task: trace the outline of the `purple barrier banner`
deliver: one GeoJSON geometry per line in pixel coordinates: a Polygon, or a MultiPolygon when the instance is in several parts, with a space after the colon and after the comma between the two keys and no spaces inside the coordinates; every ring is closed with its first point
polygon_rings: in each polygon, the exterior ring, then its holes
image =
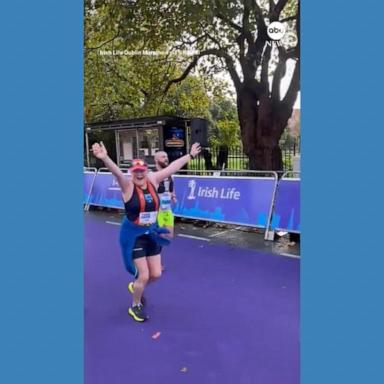
{"type": "Polygon", "coordinates": [[[85,171],[84,173],[84,177],[83,192],[84,204],[88,204],[88,201],[92,186],[94,179],[96,175],[96,172],[91,172],[85,171]]]}
{"type": "Polygon", "coordinates": [[[197,176],[186,176],[174,175],[174,184],[177,201],[174,210],[174,215],[190,218],[219,222],[264,228],[267,226],[276,184],[275,178],[257,178],[197,176]]]}
{"type": "Polygon", "coordinates": [[[300,179],[283,179],[279,181],[271,224],[272,229],[277,230],[284,230],[290,232],[300,232],[300,179]]]}
{"type": "Polygon", "coordinates": [[[99,172],[96,176],[89,201],[89,205],[99,206],[113,208],[119,208],[123,209],[124,207],[120,188],[115,178],[111,173],[107,173],[99,172]]]}

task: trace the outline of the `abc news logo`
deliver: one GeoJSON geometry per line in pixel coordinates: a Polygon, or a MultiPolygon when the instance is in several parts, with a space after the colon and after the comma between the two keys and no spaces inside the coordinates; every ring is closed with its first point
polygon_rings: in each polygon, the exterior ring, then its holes
{"type": "Polygon", "coordinates": [[[276,41],[281,40],[285,34],[286,30],[284,25],[282,23],[278,22],[273,22],[268,26],[267,31],[267,33],[270,39],[276,41]]]}

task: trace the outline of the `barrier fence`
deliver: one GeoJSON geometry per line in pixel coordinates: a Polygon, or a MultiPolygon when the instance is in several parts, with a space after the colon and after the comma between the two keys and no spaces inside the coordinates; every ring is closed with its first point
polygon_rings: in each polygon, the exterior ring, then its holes
{"type": "MultiPolygon", "coordinates": [[[[108,208],[124,209],[124,206],[121,195],[121,190],[114,176],[109,172],[107,168],[100,168],[95,177],[89,199],[88,200],[88,206],[98,206],[108,208]]],[[[125,171],[129,178],[129,175],[127,171],[123,169],[123,173],[125,171]]]]}
{"type": "Polygon", "coordinates": [[[95,168],[86,168],[88,167],[84,168],[84,176],[83,195],[84,209],[87,210],[89,209],[89,202],[95,178],[97,173],[97,169],[95,168]]]}
{"type": "Polygon", "coordinates": [[[271,229],[275,231],[281,230],[293,233],[300,233],[300,177],[288,177],[291,173],[291,175],[295,174],[299,176],[299,172],[286,172],[282,177],[278,183],[271,222],[271,229]]]}
{"type": "MultiPolygon", "coordinates": [[[[265,228],[265,239],[273,240],[274,231],[284,231],[294,233],[300,233],[300,180],[299,173],[295,173],[297,177],[292,177],[293,172],[287,172],[279,179],[277,173],[272,171],[195,171],[185,170],[173,176],[177,200],[174,209],[175,216],[186,218],[261,228],[265,228]]],[[[84,205],[86,210],[91,206],[97,206],[109,208],[124,209],[124,205],[121,197],[121,190],[114,176],[105,168],[101,168],[97,173],[95,169],[84,169],[84,205]]]]}
{"type": "Polygon", "coordinates": [[[271,215],[272,204],[278,178],[276,172],[270,172],[271,177],[256,177],[260,173],[254,170],[252,177],[211,176],[193,175],[174,175],[174,184],[178,199],[174,209],[175,216],[232,224],[262,228],[268,228],[271,215]]]}

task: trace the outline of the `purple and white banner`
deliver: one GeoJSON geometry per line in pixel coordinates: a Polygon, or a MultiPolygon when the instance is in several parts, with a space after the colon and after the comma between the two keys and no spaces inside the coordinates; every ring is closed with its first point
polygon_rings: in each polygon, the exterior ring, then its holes
{"type": "MultiPolygon", "coordinates": [[[[268,224],[272,202],[275,192],[277,182],[275,178],[256,178],[197,176],[187,176],[175,175],[173,178],[177,201],[174,207],[174,215],[182,217],[233,224],[265,228],[268,224]]],[[[278,185],[270,227],[275,230],[285,230],[289,232],[300,232],[300,179],[281,179],[278,185]]],[[[114,176],[110,173],[96,173],[85,171],[84,176],[84,204],[113,208],[124,209],[120,188],[114,176]]]]}
{"type": "Polygon", "coordinates": [[[289,232],[300,232],[300,179],[283,179],[279,181],[273,213],[271,224],[271,228],[275,230],[285,230],[289,232]]]}
{"type": "Polygon", "coordinates": [[[267,226],[276,184],[276,178],[257,178],[186,176],[175,175],[173,178],[175,191],[177,198],[177,202],[174,209],[174,215],[190,218],[264,228],[267,226]]]}
{"type": "Polygon", "coordinates": [[[93,186],[88,204],[90,205],[106,207],[111,208],[117,208],[124,209],[124,206],[121,193],[121,189],[118,184],[115,178],[111,173],[107,173],[99,172],[96,176],[93,186]]]}
{"type": "Polygon", "coordinates": [[[96,172],[86,171],[85,170],[84,175],[83,194],[83,198],[84,204],[88,204],[88,200],[91,192],[93,182],[96,175],[96,172]]]}

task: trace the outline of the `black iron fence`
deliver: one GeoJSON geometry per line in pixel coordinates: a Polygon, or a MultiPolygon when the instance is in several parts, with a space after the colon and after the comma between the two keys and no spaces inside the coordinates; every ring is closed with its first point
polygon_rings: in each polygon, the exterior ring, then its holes
{"type": "Polygon", "coordinates": [[[291,139],[287,141],[283,142],[280,142],[280,147],[282,151],[282,158],[284,167],[284,171],[292,171],[293,169],[293,160],[296,155],[300,155],[300,139],[298,138],[296,139],[291,139]]]}
{"type": "MultiPolygon", "coordinates": [[[[249,170],[249,161],[247,156],[241,147],[234,147],[226,148],[215,146],[217,147],[204,148],[201,155],[197,158],[188,163],[188,168],[191,170],[220,170],[224,169],[233,170],[249,170]]],[[[300,154],[300,139],[291,139],[279,143],[282,151],[282,156],[284,171],[293,171],[293,160],[295,155],[300,154]]],[[[102,162],[89,155],[91,163],[89,166],[98,168],[105,166],[102,162]]],[[[114,145],[110,144],[108,147],[112,148],[111,155],[114,161],[116,161],[116,155],[113,151],[114,145]]],[[[86,151],[84,151],[84,163],[87,167],[86,151]]]]}
{"type": "MultiPolygon", "coordinates": [[[[241,147],[232,147],[228,148],[220,147],[211,147],[203,150],[201,156],[193,160],[188,164],[188,168],[192,170],[213,170],[217,169],[242,170],[249,170],[249,161],[247,156],[241,147]]],[[[300,143],[299,139],[279,143],[282,151],[282,156],[284,168],[284,171],[293,171],[293,162],[294,156],[300,154],[300,143]]]]}

